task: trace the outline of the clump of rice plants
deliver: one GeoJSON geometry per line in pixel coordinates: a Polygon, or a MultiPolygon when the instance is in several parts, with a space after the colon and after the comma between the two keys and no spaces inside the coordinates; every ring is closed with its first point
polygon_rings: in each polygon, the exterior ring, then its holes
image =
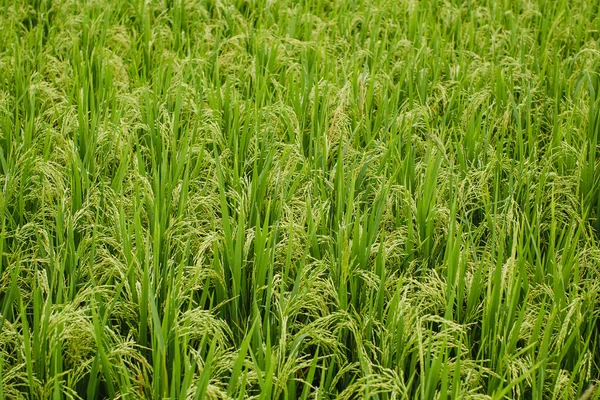
{"type": "Polygon", "coordinates": [[[0,398],[15,399],[507,399],[599,399],[600,370],[600,3],[592,0],[277,0],[0,0],[0,398]]]}

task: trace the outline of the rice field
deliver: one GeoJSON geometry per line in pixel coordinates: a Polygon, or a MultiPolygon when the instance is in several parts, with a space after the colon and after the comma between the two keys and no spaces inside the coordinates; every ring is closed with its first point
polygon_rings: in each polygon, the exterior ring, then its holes
{"type": "Polygon", "coordinates": [[[600,363],[600,1],[591,0],[0,0],[0,399],[491,399],[600,399],[600,363]]]}

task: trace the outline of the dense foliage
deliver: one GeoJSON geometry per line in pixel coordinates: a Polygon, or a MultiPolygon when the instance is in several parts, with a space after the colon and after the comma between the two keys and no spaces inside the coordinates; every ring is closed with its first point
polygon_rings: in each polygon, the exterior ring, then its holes
{"type": "Polygon", "coordinates": [[[598,0],[163,0],[0,0],[0,397],[39,399],[106,398],[145,399],[259,398],[430,399],[471,398],[575,399],[600,377],[600,16],[598,0]]]}

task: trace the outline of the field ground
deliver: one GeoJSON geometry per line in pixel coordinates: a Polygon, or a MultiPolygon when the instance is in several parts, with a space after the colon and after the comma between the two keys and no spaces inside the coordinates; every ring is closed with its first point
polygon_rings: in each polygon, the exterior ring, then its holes
{"type": "MultiPolygon", "coordinates": [[[[0,399],[217,399],[226,398],[297,399],[578,399],[600,378],[600,2],[595,0],[160,0],[0,0],[0,399]]],[[[583,397],[599,399],[600,391],[590,390],[583,397]]]]}

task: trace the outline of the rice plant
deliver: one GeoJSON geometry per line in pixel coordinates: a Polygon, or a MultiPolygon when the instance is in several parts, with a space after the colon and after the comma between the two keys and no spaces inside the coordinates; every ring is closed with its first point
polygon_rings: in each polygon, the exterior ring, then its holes
{"type": "Polygon", "coordinates": [[[593,0],[0,0],[0,398],[15,399],[508,399],[600,399],[600,233],[600,2],[593,0]]]}

